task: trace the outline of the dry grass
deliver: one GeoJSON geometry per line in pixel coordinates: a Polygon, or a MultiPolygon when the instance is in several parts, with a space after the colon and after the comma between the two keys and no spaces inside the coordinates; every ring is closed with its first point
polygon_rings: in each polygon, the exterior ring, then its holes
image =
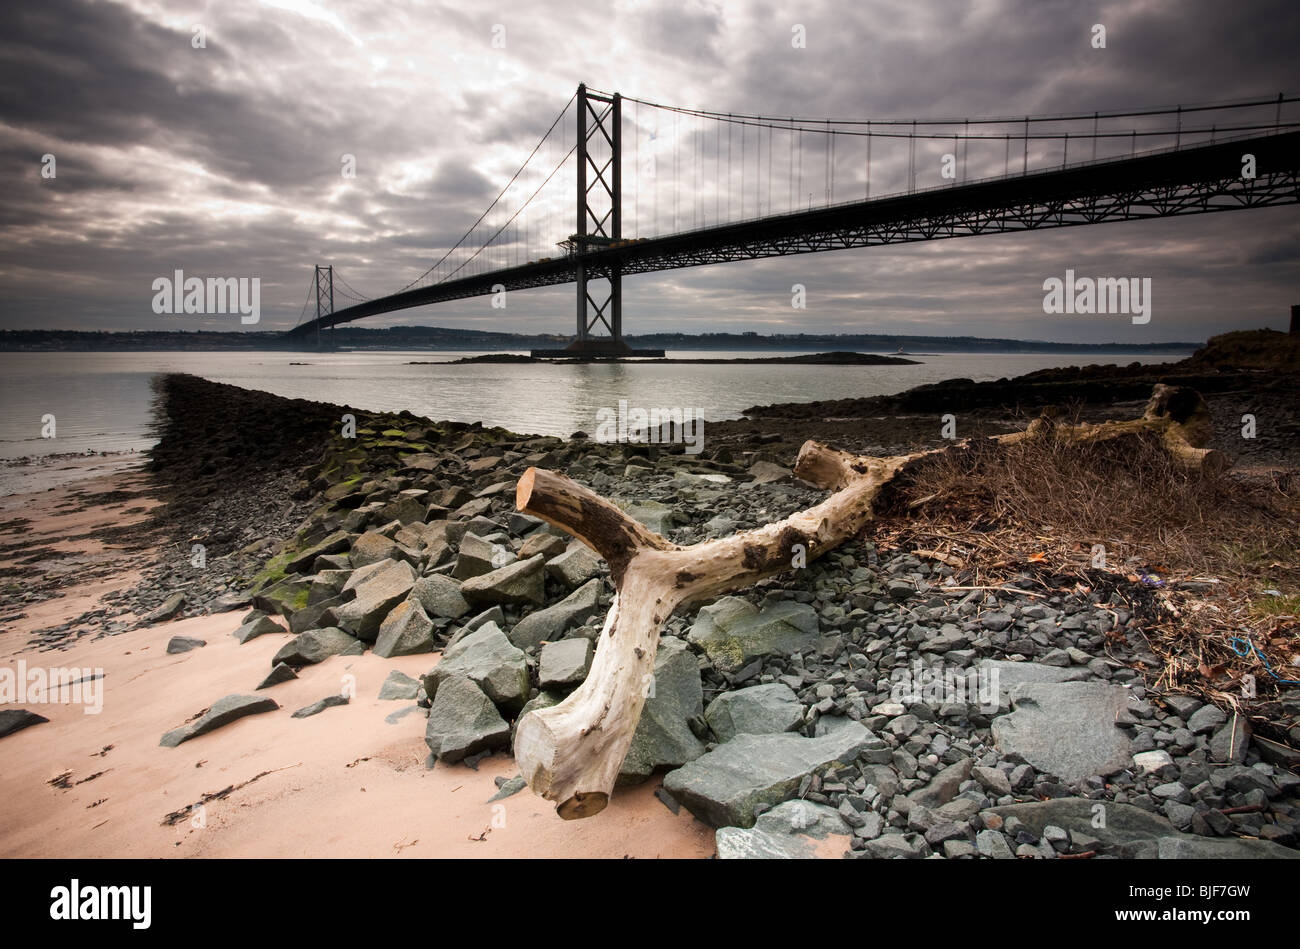
{"type": "Polygon", "coordinates": [[[1154,437],[1136,436],[1084,446],[1046,437],[1004,446],[981,440],[936,456],[896,480],[881,513],[902,543],[965,563],[961,583],[1000,583],[998,568],[1045,570],[1095,590],[1116,585],[1154,596],[1158,607],[1142,623],[1149,645],[1165,666],[1152,679],[1159,690],[1193,690],[1227,705],[1242,705],[1258,715],[1262,700],[1275,694],[1278,685],[1249,646],[1240,657],[1243,636],[1261,650],[1274,671],[1286,678],[1298,678],[1290,660],[1300,651],[1300,625],[1296,618],[1300,580],[1300,492],[1295,479],[1248,480],[1229,473],[1213,479],[1178,468],[1154,437]],[[1254,674],[1261,701],[1246,700],[1241,692],[1254,674]],[[1092,555],[1097,544],[1105,545],[1105,568],[1096,570],[1092,555]],[[1287,596],[1264,594],[1270,588],[1287,596]]]}

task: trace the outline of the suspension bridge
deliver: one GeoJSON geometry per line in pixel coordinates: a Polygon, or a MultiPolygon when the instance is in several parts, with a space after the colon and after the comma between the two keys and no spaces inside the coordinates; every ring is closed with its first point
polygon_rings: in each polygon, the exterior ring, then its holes
{"type": "Polygon", "coordinates": [[[622,277],[741,260],[892,244],[1300,203],[1300,118],[1283,115],[1298,99],[1283,95],[1240,101],[1079,114],[943,119],[846,119],[766,116],[681,108],[580,87],[508,182],[468,230],[419,277],[393,292],[372,296],[356,290],[332,265],[319,265],[292,337],[322,345],[322,330],[362,318],[447,301],[569,283],[576,285],[576,335],[567,349],[540,351],[541,355],[663,355],[630,349],[623,340],[622,277]]]}

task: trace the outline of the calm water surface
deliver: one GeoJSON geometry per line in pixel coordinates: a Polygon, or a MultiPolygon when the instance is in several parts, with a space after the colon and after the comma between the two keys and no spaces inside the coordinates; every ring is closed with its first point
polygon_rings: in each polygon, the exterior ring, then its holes
{"type": "MultiPolygon", "coordinates": [[[[0,459],[68,452],[143,450],[150,446],[150,378],[162,372],[188,372],[216,381],[286,396],[345,404],[369,410],[411,412],[435,419],[483,422],[519,432],[566,436],[577,430],[595,431],[597,410],[627,400],[630,407],[693,408],[709,420],[735,419],[752,405],[881,395],[958,376],[987,381],[1043,368],[1092,363],[1169,362],[1182,356],[1035,354],[944,354],[916,356],[921,365],[866,367],[774,365],[587,364],[583,365],[526,364],[416,365],[411,363],[460,358],[474,353],[404,352],[308,354],[219,353],[0,353],[0,459]],[[41,438],[42,415],[56,417],[56,439],[41,438]]],[[[679,358],[753,356],[762,354],[674,351],[679,358]]]]}

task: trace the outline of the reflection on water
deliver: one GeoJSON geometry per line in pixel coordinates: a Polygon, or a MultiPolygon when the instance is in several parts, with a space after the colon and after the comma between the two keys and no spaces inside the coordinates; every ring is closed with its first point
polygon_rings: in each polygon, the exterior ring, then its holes
{"type": "MultiPolygon", "coordinates": [[[[627,400],[629,407],[692,408],[710,420],[735,419],[749,406],[781,402],[800,402],[881,395],[958,376],[987,381],[1048,367],[1103,362],[1167,362],[1181,357],[995,354],[947,354],[916,357],[921,365],[879,366],[612,364],[516,364],[414,365],[410,363],[459,358],[467,353],[388,352],[323,354],[252,353],[0,353],[0,457],[66,452],[144,449],[151,443],[148,433],[151,376],[160,372],[188,372],[216,381],[282,395],[385,411],[407,410],[430,418],[481,422],[523,432],[566,436],[578,430],[594,432],[597,411],[627,400]],[[41,439],[41,418],[55,415],[57,439],[41,439]]],[[[673,352],[677,357],[753,356],[757,353],[673,352]]]]}

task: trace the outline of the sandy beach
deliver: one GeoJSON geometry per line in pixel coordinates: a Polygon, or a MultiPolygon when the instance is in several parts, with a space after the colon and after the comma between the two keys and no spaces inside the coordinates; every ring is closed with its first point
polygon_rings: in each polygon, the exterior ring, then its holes
{"type": "MultiPolygon", "coordinates": [[[[38,523],[28,543],[57,549],[60,565],[96,563],[108,575],[28,608],[26,617],[10,622],[0,642],[0,663],[103,671],[102,711],[95,715],[78,704],[29,706],[51,720],[9,736],[0,745],[0,797],[26,805],[0,809],[0,857],[385,857],[710,857],[714,831],[682,810],[676,817],[653,795],[657,780],[620,793],[600,822],[563,822],[549,803],[525,790],[492,805],[497,779],[517,774],[509,755],[493,754],[473,770],[463,764],[425,768],[424,718],[410,701],[379,701],[375,696],[392,668],[417,678],[435,665],[437,655],[338,657],[303,669],[298,679],[267,689],[281,709],[240,721],[174,748],[159,747],[159,738],[227,693],[252,693],[288,636],[264,635],[241,646],[229,635],[239,624],[240,611],[175,621],[97,639],[87,635],[65,652],[38,651],[24,645],[31,630],[64,621],[88,609],[104,592],[133,583],[140,560],[91,541],[67,540],[107,525],[123,525],[125,507],[142,507],[138,499],[87,510],[70,503],[71,487],[7,497],[0,504],[38,523]],[[300,721],[291,712],[342,689],[345,679],[356,686],[352,702],[300,721]],[[166,817],[233,785],[236,790],[171,825],[166,817]],[[165,653],[172,636],[203,638],[207,646],[177,656],[165,653]]],[[[129,472],[97,477],[94,491],[139,490],[143,473],[129,472]]]]}

